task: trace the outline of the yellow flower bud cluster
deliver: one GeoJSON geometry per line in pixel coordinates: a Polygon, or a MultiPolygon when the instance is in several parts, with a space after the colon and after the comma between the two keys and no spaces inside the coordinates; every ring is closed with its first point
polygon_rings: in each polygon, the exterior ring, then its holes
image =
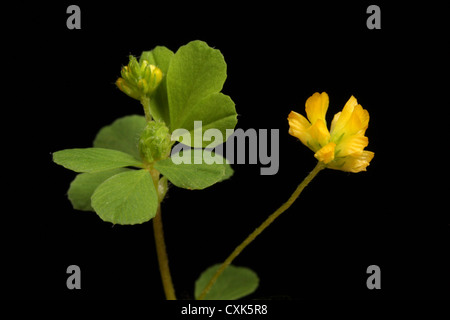
{"type": "Polygon", "coordinates": [[[123,92],[134,99],[141,100],[145,97],[149,98],[157,88],[161,81],[163,76],[162,71],[157,67],[151,64],[146,60],[142,60],[140,64],[134,56],[130,56],[130,60],[128,65],[123,67],[121,71],[121,77],[116,82],[117,87],[123,92]]]}

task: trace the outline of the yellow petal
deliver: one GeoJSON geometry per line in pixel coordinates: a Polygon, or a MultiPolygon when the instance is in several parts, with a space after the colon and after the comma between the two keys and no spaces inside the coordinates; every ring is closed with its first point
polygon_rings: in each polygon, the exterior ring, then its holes
{"type": "Polygon", "coordinates": [[[331,134],[337,136],[341,136],[343,132],[343,129],[347,123],[351,116],[355,107],[357,104],[357,99],[353,96],[352,95],[345,105],[342,111],[335,115],[332,121],[331,127],[330,130],[331,134]]]}
{"type": "Polygon", "coordinates": [[[314,156],[320,161],[326,164],[334,160],[334,157],[336,144],[332,142],[330,142],[318,151],[316,152],[314,156]]]}
{"type": "Polygon", "coordinates": [[[360,134],[364,135],[365,132],[368,126],[369,120],[369,114],[367,110],[363,109],[361,105],[356,105],[348,121],[343,130],[346,132],[346,135],[360,134]]]}
{"type": "Polygon", "coordinates": [[[356,99],[352,96],[349,100],[344,107],[343,111],[336,114],[333,119],[330,130],[331,136],[331,141],[332,141],[339,145],[341,141],[346,139],[351,136],[355,135],[359,135],[363,136],[365,132],[368,127],[370,117],[368,111],[364,109],[361,105],[357,104],[356,99]]]}
{"type": "Polygon", "coordinates": [[[339,112],[335,114],[332,120],[330,128],[330,132],[332,135],[335,134],[335,130],[336,124],[337,124],[339,119],[342,112],[339,112]]]}
{"type": "Polygon", "coordinates": [[[291,126],[292,123],[292,125],[301,126],[305,128],[304,130],[305,130],[311,126],[311,123],[302,115],[296,112],[293,111],[292,110],[288,116],[289,125],[291,126]]]}
{"type": "Polygon", "coordinates": [[[289,134],[298,138],[302,143],[306,145],[308,140],[310,140],[310,136],[308,132],[306,131],[312,126],[309,122],[305,117],[300,114],[293,111],[291,111],[288,117],[289,127],[289,134]]]}
{"type": "Polygon", "coordinates": [[[326,124],[325,116],[328,108],[329,102],[329,98],[326,92],[320,93],[317,92],[307,99],[305,106],[306,114],[312,125],[318,120],[322,120],[326,124]]]}
{"type": "Polygon", "coordinates": [[[337,145],[336,150],[336,156],[340,157],[344,157],[353,154],[360,154],[368,144],[368,139],[366,136],[360,135],[352,135],[354,136],[347,137],[344,139],[337,145]]]}
{"type": "Polygon", "coordinates": [[[357,173],[362,171],[366,171],[367,166],[369,166],[370,162],[374,157],[374,153],[370,151],[364,151],[358,155],[351,155],[342,158],[338,158],[334,161],[328,164],[328,168],[349,172],[357,173]]]}
{"type": "Polygon", "coordinates": [[[330,134],[328,130],[324,121],[320,119],[319,118],[308,130],[308,132],[311,138],[311,139],[308,146],[314,151],[318,150],[324,146],[329,143],[330,138],[330,134]]]}

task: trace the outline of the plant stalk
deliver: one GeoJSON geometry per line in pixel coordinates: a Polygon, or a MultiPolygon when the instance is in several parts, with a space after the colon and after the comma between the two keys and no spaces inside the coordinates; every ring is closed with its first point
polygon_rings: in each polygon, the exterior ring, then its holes
{"type": "Polygon", "coordinates": [[[150,111],[150,98],[144,96],[141,100],[140,100],[143,107],[145,116],[146,122],[150,122],[152,119],[152,117],[150,111]]]}
{"type": "Polygon", "coordinates": [[[176,297],[170,271],[164,236],[161,212],[161,207],[159,203],[156,215],[153,219],[154,239],[155,237],[156,248],[160,272],[164,290],[165,294],[167,300],[176,300],[176,297]]]}
{"type": "Polygon", "coordinates": [[[308,175],[298,186],[287,201],[274,212],[256,229],[240,244],[234,250],[222,264],[211,279],[198,298],[198,300],[203,300],[204,298],[216,281],[226,268],[257,236],[261,233],[278,217],[291,206],[305,188],[321,170],[325,168],[325,164],[319,162],[315,167],[308,175]]]}
{"type": "Polygon", "coordinates": [[[159,183],[160,173],[156,170],[151,167],[149,169],[153,182],[158,194],[158,205],[156,214],[153,220],[153,225],[155,242],[160,273],[165,294],[167,300],[176,300],[176,297],[170,271],[168,257],[164,238],[163,225],[161,211],[161,201],[164,196],[165,192],[163,190],[164,194],[160,194],[159,183]]]}

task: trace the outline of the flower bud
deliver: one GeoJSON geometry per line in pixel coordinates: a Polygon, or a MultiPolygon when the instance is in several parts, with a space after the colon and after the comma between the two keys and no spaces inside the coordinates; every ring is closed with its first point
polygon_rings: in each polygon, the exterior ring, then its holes
{"type": "Polygon", "coordinates": [[[143,60],[140,64],[135,57],[130,55],[130,60],[128,65],[123,67],[121,71],[121,77],[115,82],[118,88],[132,98],[140,100],[145,97],[150,97],[160,84],[163,76],[162,71],[154,65],[149,64],[147,60],[143,60]]]}
{"type": "Polygon", "coordinates": [[[139,142],[139,149],[141,156],[145,163],[151,163],[159,160],[166,159],[170,154],[171,148],[174,142],[171,140],[171,136],[169,130],[163,122],[153,121],[147,122],[147,124],[141,135],[139,142]]]}

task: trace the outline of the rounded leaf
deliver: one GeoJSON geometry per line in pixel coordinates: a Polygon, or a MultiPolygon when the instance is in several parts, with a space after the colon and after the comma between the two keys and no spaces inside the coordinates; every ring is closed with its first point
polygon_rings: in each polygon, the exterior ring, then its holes
{"type": "Polygon", "coordinates": [[[149,172],[143,169],[129,171],[117,174],[103,182],[95,191],[91,199],[91,204],[95,211],[103,220],[117,224],[129,225],[142,223],[148,221],[156,215],[158,203],[158,196],[149,172]]]}
{"type": "MultiPolygon", "coordinates": [[[[205,297],[204,300],[233,300],[241,298],[254,292],[257,288],[259,284],[259,279],[256,273],[250,269],[245,267],[238,267],[230,264],[219,277],[205,297]]],[[[216,264],[204,271],[197,280],[195,284],[195,298],[197,299],[221,265],[222,264],[216,264]]]]}
{"type": "Polygon", "coordinates": [[[138,148],[138,144],[139,138],[146,125],[146,121],[144,116],[136,115],[129,115],[116,120],[110,125],[103,127],[98,133],[94,141],[93,146],[97,148],[106,148],[121,151],[129,154],[139,160],[141,159],[138,148]]]}

